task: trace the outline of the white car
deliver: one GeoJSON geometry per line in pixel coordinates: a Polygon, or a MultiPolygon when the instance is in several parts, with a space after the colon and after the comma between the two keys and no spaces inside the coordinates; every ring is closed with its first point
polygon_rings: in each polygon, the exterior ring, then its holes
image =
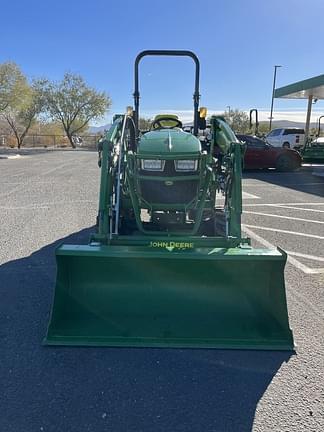
{"type": "Polygon", "coordinates": [[[305,135],[304,129],[296,128],[276,128],[267,134],[265,138],[267,142],[269,142],[272,146],[279,147],[295,149],[299,148],[303,145],[304,139],[304,133],[305,135]]]}
{"type": "Polygon", "coordinates": [[[319,137],[315,138],[312,142],[312,146],[324,146],[324,137],[319,137]]]}

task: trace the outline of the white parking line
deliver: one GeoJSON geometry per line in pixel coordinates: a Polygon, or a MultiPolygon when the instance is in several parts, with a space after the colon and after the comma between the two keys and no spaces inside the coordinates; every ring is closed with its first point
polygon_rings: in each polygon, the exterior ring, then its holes
{"type": "Polygon", "coordinates": [[[288,203],[253,203],[243,204],[246,206],[272,206],[276,207],[287,206],[296,206],[300,205],[303,206],[323,206],[324,204],[324,202],[315,202],[309,203],[305,202],[291,203],[286,202],[288,203]]]}
{"type": "MultiPolygon", "coordinates": [[[[320,185],[324,185],[324,183],[320,181],[316,182],[302,183],[293,183],[271,184],[271,187],[282,187],[297,186],[301,186],[320,185]]],[[[269,188],[269,184],[268,183],[264,184],[263,181],[261,184],[251,183],[243,183],[244,187],[258,187],[269,188]]]]}
{"type": "Polygon", "coordinates": [[[0,210],[14,210],[12,211],[21,210],[36,210],[47,209],[50,207],[41,206],[41,205],[39,206],[12,206],[14,207],[6,206],[0,206],[0,210]]]}
{"type": "Polygon", "coordinates": [[[324,221],[311,220],[307,219],[300,218],[296,217],[279,215],[266,213],[259,212],[249,211],[244,210],[243,213],[250,214],[265,216],[270,217],[280,218],[284,219],[300,221],[305,222],[315,223],[320,224],[324,224],[324,221]]]}
{"type": "Polygon", "coordinates": [[[10,190],[0,194],[0,197],[4,197],[9,195],[21,189],[20,183],[19,185],[10,190]]]}
{"type": "Polygon", "coordinates": [[[324,171],[314,171],[313,170],[312,175],[320,177],[324,177],[324,171]]]}
{"type": "MultiPolygon", "coordinates": [[[[318,268],[314,269],[310,268],[299,261],[292,257],[290,252],[290,256],[288,253],[288,259],[287,257],[288,262],[306,274],[324,274],[324,268],[318,268]]],[[[260,236],[256,234],[245,225],[241,225],[243,230],[248,236],[264,246],[270,249],[276,249],[276,246],[266,240],[260,236]]]]}
{"type": "MultiPolygon", "coordinates": [[[[243,201],[245,199],[260,199],[260,197],[253,194],[247,193],[249,192],[242,191],[242,197],[243,201]]],[[[221,200],[225,200],[225,197],[223,195],[219,194],[217,194],[217,199],[223,201],[221,200]]]]}
{"type": "Polygon", "coordinates": [[[0,206],[0,210],[30,210],[49,209],[51,205],[52,206],[68,206],[78,204],[90,204],[97,203],[97,201],[95,200],[70,200],[68,201],[64,201],[50,202],[35,204],[31,204],[24,206],[0,206]]]}
{"type": "Polygon", "coordinates": [[[25,172],[19,172],[21,173],[11,174],[10,177],[20,177],[24,176],[25,172]]]}
{"type": "Polygon", "coordinates": [[[308,211],[313,212],[324,213],[324,210],[314,209],[303,208],[299,207],[289,206],[279,205],[281,206],[276,206],[276,208],[291,209],[297,210],[300,211],[308,211]]]}
{"type": "Polygon", "coordinates": [[[286,253],[292,256],[295,256],[311,260],[319,261],[320,262],[324,262],[324,257],[321,257],[310,255],[297,252],[286,251],[286,253]]]}
{"type": "Polygon", "coordinates": [[[41,176],[45,176],[54,172],[67,166],[71,166],[71,164],[67,163],[65,163],[50,169],[44,172],[40,173],[41,176]]]}
{"type": "Polygon", "coordinates": [[[260,197],[246,192],[244,190],[242,193],[242,198],[245,199],[260,199],[260,197]]]}
{"type": "Polygon", "coordinates": [[[264,227],[252,225],[246,225],[244,224],[245,227],[258,229],[267,231],[278,232],[305,237],[313,238],[321,240],[324,240],[324,236],[320,236],[311,234],[308,234],[297,232],[279,229],[277,228],[264,227]]]}

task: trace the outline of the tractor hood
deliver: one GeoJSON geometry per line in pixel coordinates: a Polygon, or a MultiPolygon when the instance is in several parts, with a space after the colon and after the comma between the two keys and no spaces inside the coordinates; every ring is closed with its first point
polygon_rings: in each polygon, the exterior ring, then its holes
{"type": "Polygon", "coordinates": [[[139,142],[138,151],[138,155],[153,154],[161,155],[174,154],[183,154],[192,153],[200,154],[201,150],[201,144],[198,138],[191,134],[183,131],[180,129],[163,129],[159,130],[148,132],[142,136],[139,142]]]}

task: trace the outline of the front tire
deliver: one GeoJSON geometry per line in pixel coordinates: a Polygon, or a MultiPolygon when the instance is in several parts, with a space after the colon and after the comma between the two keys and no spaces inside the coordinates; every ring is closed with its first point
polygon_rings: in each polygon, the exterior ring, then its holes
{"type": "Polygon", "coordinates": [[[299,168],[299,164],[298,161],[292,158],[287,155],[282,155],[277,159],[276,163],[276,167],[277,171],[284,172],[293,171],[299,168]]]}
{"type": "Polygon", "coordinates": [[[284,148],[288,148],[289,150],[290,146],[290,143],[288,142],[284,142],[282,147],[284,148]]]}

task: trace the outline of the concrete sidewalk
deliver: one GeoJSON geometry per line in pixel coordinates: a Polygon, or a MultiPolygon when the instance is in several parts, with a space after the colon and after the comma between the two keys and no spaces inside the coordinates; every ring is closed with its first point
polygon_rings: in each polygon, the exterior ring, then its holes
{"type": "Polygon", "coordinates": [[[0,159],[15,159],[21,157],[21,155],[19,154],[0,154],[0,159]]]}

